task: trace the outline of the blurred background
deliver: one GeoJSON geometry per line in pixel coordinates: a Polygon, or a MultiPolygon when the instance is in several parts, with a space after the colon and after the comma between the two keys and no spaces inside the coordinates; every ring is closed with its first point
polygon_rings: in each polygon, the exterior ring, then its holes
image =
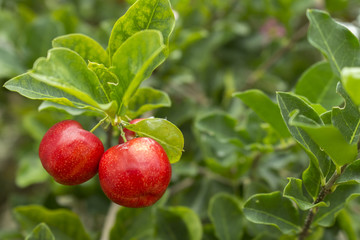
{"type": "MultiPolygon", "coordinates": [[[[254,193],[281,190],[287,183],[286,176],[298,176],[307,167],[308,158],[300,148],[295,146],[281,151],[274,151],[273,146],[277,139],[271,129],[266,125],[238,99],[231,96],[235,92],[255,88],[260,89],[274,99],[275,91],[291,91],[303,72],[309,67],[322,59],[321,54],[307,42],[308,21],[306,17],[306,8],[316,8],[328,11],[332,17],[345,24],[358,36],[360,1],[356,0],[171,0],[176,18],[176,26],[171,36],[169,57],[144,84],[168,92],[173,106],[152,112],[154,116],[168,119],[180,128],[185,138],[185,151],[180,162],[173,165],[173,177],[166,197],[168,206],[187,206],[197,214],[205,226],[209,223],[208,208],[210,198],[218,192],[227,192],[244,201],[254,193]],[[242,136],[241,144],[224,144],[221,140],[222,134],[230,136],[232,131],[242,136]]],[[[95,239],[99,238],[110,203],[101,190],[97,178],[81,185],[69,187],[56,184],[43,169],[38,157],[39,142],[47,129],[55,123],[68,118],[77,119],[88,131],[100,120],[89,116],[74,116],[52,109],[37,111],[41,102],[28,99],[0,87],[0,239],[17,239],[18,227],[12,213],[13,208],[20,205],[37,204],[50,209],[67,208],[78,214],[86,228],[95,239]]],[[[95,39],[105,48],[113,25],[134,1],[123,0],[0,0],[0,84],[30,69],[36,59],[46,55],[53,38],[70,33],[83,33],[95,39]]],[[[100,128],[94,133],[105,140],[105,131],[100,128]]],[[[256,231],[250,227],[244,234],[253,237],[256,231]]],[[[211,236],[212,231],[205,228],[204,236],[211,236]]]]}

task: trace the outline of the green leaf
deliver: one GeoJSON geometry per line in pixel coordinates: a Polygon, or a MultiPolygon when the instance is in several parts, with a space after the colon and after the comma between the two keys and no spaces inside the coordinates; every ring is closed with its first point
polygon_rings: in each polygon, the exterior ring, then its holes
{"type": "Polygon", "coordinates": [[[334,106],[338,105],[342,102],[342,98],[338,95],[337,95],[335,90],[337,83],[341,80],[338,76],[334,74],[328,62],[320,62],[315,64],[305,71],[298,81],[295,89],[295,93],[303,96],[307,98],[310,102],[314,103],[318,103],[325,107],[326,109],[330,109],[334,106]]]}
{"type": "Polygon", "coordinates": [[[325,208],[320,208],[314,219],[314,224],[316,224],[325,227],[329,227],[333,225],[335,221],[337,215],[346,205],[349,201],[360,195],[360,189],[358,183],[351,184],[343,184],[338,186],[334,192],[330,194],[325,197],[324,202],[329,202],[329,207],[325,208]]]}
{"type": "Polygon", "coordinates": [[[314,165],[313,161],[310,161],[308,167],[302,174],[303,183],[305,187],[308,192],[313,198],[314,199],[316,199],[320,191],[321,184],[322,185],[323,185],[321,176],[321,172],[319,168],[315,166],[314,165]]]}
{"type": "Polygon", "coordinates": [[[359,40],[344,26],[333,20],[328,13],[318,10],[311,9],[307,11],[307,16],[310,22],[310,26],[308,32],[308,39],[311,44],[322,52],[327,58],[334,73],[338,76],[340,76],[341,70],[345,67],[360,66],[360,47],[359,40]]]}
{"type": "Polygon", "coordinates": [[[156,211],[156,233],[158,237],[157,239],[162,240],[176,239],[183,240],[202,240],[202,227],[201,222],[197,214],[187,207],[177,206],[178,207],[160,208],[156,211]]]}
{"type": "Polygon", "coordinates": [[[27,153],[29,154],[25,154],[18,160],[20,160],[19,165],[17,169],[16,176],[16,185],[22,188],[26,187],[32,184],[37,183],[43,182],[48,179],[48,174],[42,166],[41,162],[39,159],[38,154],[32,153],[27,153]]]}
{"type": "Polygon", "coordinates": [[[341,75],[341,79],[344,88],[350,97],[353,102],[357,105],[360,105],[360,98],[358,92],[359,94],[360,88],[360,68],[354,68],[346,68],[342,69],[341,75]]]}
{"type": "Polygon", "coordinates": [[[120,207],[117,213],[115,222],[111,230],[110,235],[110,240],[119,240],[117,239],[126,240],[130,240],[134,239],[141,240],[146,240],[151,239],[154,234],[155,222],[155,217],[153,213],[153,208],[130,208],[120,207]]]}
{"type": "Polygon", "coordinates": [[[337,87],[337,92],[344,98],[345,102],[345,106],[342,108],[338,107],[334,107],[332,110],[331,117],[333,125],[338,128],[345,138],[350,144],[354,144],[358,142],[360,137],[360,112],[358,108],[352,101],[348,95],[345,91],[341,83],[339,83],[337,87]]]}
{"type": "Polygon", "coordinates": [[[261,194],[257,194],[250,197],[244,205],[243,212],[246,218],[250,221],[256,223],[275,226],[282,232],[286,234],[293,234],[301,231],[299,212],[294,206],[292,202],[287,198],[283,197],[280,192],[272,192],[274,193],[261,194]]]}
{"type": "Polygon", "coordinates": [[[318,124],[322,125],[322,120],[313,108],[305,101],[295,94],[282,92],[278,92],[277,97],[281,113],[284,120],[289,130],[292,135],[301,145],[306,151],[309,156],[311,161],[313,161],[313,165],[321,169],[322,177],[326,176],[330,168],[330,162],[327,157],[327,156],[311,138],[306,131],[296,126],[290,124],[290,120],[295,113],[304,116],[311,121],[318,124]]]}
{"type": "Polygon", "coordinates": [[[103,64],[106,66],[109,66],[109,57],[105,49],[97,42],[93,39],[85,35],[81,34],[68,34],[55,38],[52,42],[53,47],[62,47],[70,49],[76,52],[87,62],[89,61],[92,62],[103,64]]]}
{"type": "Polygon", "coordinates": [[[214,224],[216,236],[221,240],[241,239],[243,232],[244,223],[241,209],[241,205],[238,199],[231,195],[223,193],[219,193],[214,196],[210,199],[208,213],[212,223],[214,224]]]}
{"type": "Polygon", "coordinates": [[[31,233],[31,234],[26,237],[25,240],[55,240],[55,238],[48,226],[44,223],[39,223],[41,224],[37,225],[31,233]]]}
{"type": "Polygon", "coordinates": [[[182,153],[184,145],[184,140],[183,136],[181,132],[175,125],[168,121],[164,119],[156,118],[152,118],[148,119],[145,119],[134,124],[126,125],[126,128],[135,132],[142,137],[148,137],[153,139],[160,143],[166,152],[169,159],[170,163],[174,163],[180,160],[182,153]]]}
{"type": "MultiPolygon", "coordinates": [[[[165,53],[166,46],[163,43],[163,39],[161,33],[155,30],[144,30],[133,35],[124,42],[117,50],[113,57],[113,67],[111,68],[112,72],[116,75],[121,83],[120,87],[124,94],[122,98],[124,106],[127,106],[131,98],[138,88],[142,81],[148,78],[151,74],[166,58],[165,53]]],[[[110,85],[113,91],[118,91],[113,88],[117,88],[120,86],[110,85]]]]}
{"type": "Polygon", "coordinates": [[[310,209],[314,207],[327,206],[327,204],[323,202],[322,202],[315,204],[312,203],[313,201],[304,195],[303,188],[302,189],[303,183],[301,179],[292,178],[288,178],[289,182],[288,183],[285,187],[284,189],[283,196],[290,199],[294,201],[300,209],[305,211],[310,209]]]}
{"type": "Polygon", "coordinates": [[[141,115],[146,112],[159,108],[164,107],[170,107],[171,105],[171,101],[167,93],[163,91],[154,89],[149,87],[145,87],[143,88],[139,88],[134,95],[130,100],[128,104],[128,107],[126,115],[131,118],[133,119],[141,115]]]}
{"type": "Polygon", "coordinates": [[[328,154],[333,161],[337,166],[342,166],[346,164],[350,163],[355,160],[358,152],[357,149],[357,144],[349,144],[338,129],[331,125],[325,125],[321,126],[317,125],[311,125],[307,123],[299,122],[296,117],[292,122],[292,124],[298,127],[301,127],[322,150],[328,154]]]}
{"type": "Polygon", "coordinates": [[[110,36],[108,48],[110,57],[111,58],[122,44],[130,37],[136,33],[143,30],[152,29],[160,31],[166,45],[168,45],[169,37],[173,29],[175,24],[175,20],[170,4],[169,0],[139,0],[134,4],[132,5],[122,17],[118,19],[114,26],[110,36]]]}
{"type": "Polygon", "coordinates": [[[46,101],[44,101],[39,105],[38,110],[40,111],[56,109],[56,110],[65,112],[69,114],[74,116],[81,115],[87,113],[91,115],[103,116],[104,115],[99,112],[98,112],[88,109],[88,110],[81,108],[77,108],[59,104],[54,102],[46,101]]]}
{"type": "Polygon", "coordinates": [[[61,104],[73,107],[83,108],[98,111],[110,111],[114,107],[112,103],[108,103],[104,89],[102,89],[98,79],[94,72],[88,69],[84,60],[74,51],[64,48],[54,48],[49,51],[47,59],[41,58],[35,62],[33,70],[10,80],[3,85],[8,89],[15,91],[28,98],[52,101],[61,104]]]}
{"type": "Polygon", "coordinates": [[[15,218],[19,223],[22,229],[25,233],[29,234],[37,224],[42,222],[46,224],[51,230],[56,239],[69,240],[84,240],[88,239],[90,240],[90,236],[86,232],[78,216],[72,212],[68,210],[62,209],[53,210],[49,210],[41,206],[33,205],[29,205],[27,206],[21,206],[14,209],[15,218]]]}
{"type": "Polygon", "coordinates": [[[349,212],[352,210],[348,210],[345,208],[338,214],[337,219],[339,223],[341,229],[346,233],[347,237],[347,239],[352,240],[356,240],[358,239],[357,234],[356,227],[354,227],[358,224],[355,222],[354,221],[352,217],[352,212],[349,212]]]}
{"type": "Polygon", "coordinates": [[[360,183],[360,160],[357,160],[347,166],[345,170],[338,179],[337,178],[336,184],[342,184],[352,182],[360,183]]]}
{"type": "Polygon", "coordinates": [[[281,136],[285,138],[290,137],[290,134],[282,118],[280,111],[279,106],[275,103],[266,95],[262,91],[258,90],[248,90],[248,91],[236,93],[232,95],[239,98],[247,105],[257,113],[261,119],[270,124],[281,136]]]}

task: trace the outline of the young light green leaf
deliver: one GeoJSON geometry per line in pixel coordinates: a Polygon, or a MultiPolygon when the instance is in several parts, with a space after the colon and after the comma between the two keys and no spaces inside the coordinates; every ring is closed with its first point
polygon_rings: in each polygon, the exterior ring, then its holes
{"type": "Polygon", "coordinates": [[[320,62],[313,65],[307,70],[303,74],[298,81],[295,89],[295,93],[302,96],[306,97],[310,102],[314,103],[318,103],[325,107],[326,109],[330,109],[334,106],[338,105],[343,101],[341,97],[337,95],[335,90],[337,83],[341,80],[338,76],[334,74],[328,62],[320,62]]]}
{"type": "MultiPolygon", "coordinates": [[[[165,52],[166,47],[163,43],[163,39],[161,33],[155,30],[144,30],[133,35],[124,42],[117,50],[113,57],[113,66],[112,70],[118,78],[121,83],[121,88],[125,91],[122,99],[124,106],[127,106],[131,98],[138,88],[142,81],[148,78],[156,67],[157,67],[166,59],[165,52]]],[[[110,85],[114,92],[120,86],[110,85]]]]}
{"type": "Polygon", "coordinates": [[[244,223],[241,209],[241,205],[238,199],[231,195],[223,193],[219,193],[212,197],[209,204],[208,214],[215,228],[215,233],[217,237],[221,240],[241,239],[243,232],[244,223]]]}
{"type": "Polygon", "coordinates": [[[345,170],[338,179],[337,178],[336,184],[342,184],[352,182],[360,183],[360,160],[357,160],[347,166],[345,170]]]}
{"type": "Polygon", "coordinates": [[[155,217],[152,208],[130,208],[120,207],[117,213],[115,221],[110,233],[110,240],[119,240],[117,239],[126,240],[130,240],[134,239],[141,240],[145,240],[152,239],[154,234],[155,222],[155,217]]]}
{"type": "Polygon", "coordinates": [[[15,218],[19,223],[22,229],[25,233],[29,234],[38,223],[42,222],[46,224],[51,230],[56,239],[69,240],[90,240],[90,236],[86,232],[78,216],[72,212],[65,209],[49,210],[41,206],[33,205],[29,205],[27,206],[21,206],[14,209],[15,218]]]}
{"type": "Polygon", "coordinates": [[[331,125],[325,125],[321,126],[317,125],[311,125],[302,121],[298,121],[300,120],[296,118],[292,122],[292,124],[303,129],[320,148],[330,156],[330,157],[337,166],[342,166],[346,164],[350,163],[354,161],[358,153],[356,144],[349,144],[338,129],[331,125]]]}
{"type": "Polygon", "coordinates": [[[175,24],[175,20],[170,4],[170,0],[138,0],[132,5],[122,17],[118,19],[114,26],[110,36],[108,48],[109,52],[110,58],[114,55],[118,48],[130,37],[134,34],[143,30],[152,29],[160,31],[166,45],[168,45],[169,37],[173,29],[175,24]]]}
{"type": "Polygon", "coordinates": [[[104,64],[105,66],[109,66],[109,57],[105,49],[97,42],[93,39],[85,35],[81,34],[69,34],[65,35],[55,38],[52,42],[52,47],[62,47],[70,49],[76,52],[87,62],[95,62],[100,64],[104,64]]]}
{"type": "Polygon", "coordinates": [[[148,137],[153,139],[160,143],[166,152],[169,159],[170,163],[174,163],[180,160],[182,153],[184,145],[184,140],[183,136],[181,132],[175,125],[168,121],[164,119],[156,118],[148,118],[150,119],[145,119],[134,124],[126,125],[126,128],[135,132],[142,137],[148,137]]]}
{"type": "Polygon", "coordinates": [[[299,212],[294,206],[292,202],[287,198],[283,197],[280,192],[275,192],[271,193],[263,194],[258,194],[254,195],[248,199],[244,206],[243,211],[244,214],[247,219],[252,222],[261,224],[270,225],[277,227],[280,231],[286,234],[292,234],[297,233],[301,231],[299,212]]]}
{"type": "Polygon", "coordinates": [[[307,16],[310,22],[310,26],[308,32],[308,39],[311,44],[322,52],[327,58],[335,75],[340,76],[341,70],[345,67],[360,66],[360,47],[359,40],[344,26],[333,20],[328,13],[320,10],[311,9],[307,11],[307,16]]]}
{"type": "Polygon", "coordinates": [[[344,89],[340,82],[337,87],[337,92],[344,98],[345,102],[345,106],[342,108],[338,107],[334,107],[331,114],[332,124],[339,129],[345,138],[350,144],[354,144],[358,142],[360,137],[360,112],[358,108],[352,101],[344,89]]]}
{"type": "Polygon", "coordinates": [[[93,115],[101,117],[103,114],[99,112],[94,111],[89,109],[79,108],[72,107],[60,104],[53,102],[48,101],[44,101],[39,105],[38,110],[40,111],[56,109],[58,111],[62,111],[74,116],[81,115],[86,113],[90,115],[93,115]]]}
{"type": "Polygon", "coordinates": [[[126,115],[132,119],[133,119],[141,115],[146,112],[159,108],[164,107],[169,107],[171,106],[171,102],[169,97],[166,92],[165,92],[148,87],[143,87],[145,88],[139,88],[134,95],[130,100],[128,104],[128,107],[126,115]]]}
{"type": "Polygon", "coordinates": [[[313,223],[325,227],[329,227],[333,225],[335,221],[337,215],[346,205],[349,201],[360,195],[360,188],[358,183],[350,183],[348,184],[344,184],[337,186],[336,190],[330,194],[325,197],[324,202],[329,202],[329,207],[325,208],[320,208],[316,215],[313,223]]]}
{"type": "Polygon", "coordinates": [[[233,94],[235,96],[239,98],[247,105],[257,113],[261,119],[270,124],[281,136],[285,138],[290,137],[290,134],[282,118],[280,111],[279,106],[275,103],[266,95],[262,91],[253,89],[255,90],[250,90],[233,94]]]}
{"type": "Polygon", "coordinates": [[[170,235],[173,240],[202,240],[202,227],[201,222],[197,214],[187,207],[177,206],[178,207],[160,208],[156,211],[156,233],[159,240],[168,240],[170,235]]]}
{"type": "Polygon", "coordinates": [[[321,119],[314,109],[300,97],[292,93],[278,92],[277,97],[281,113],[284,120],[289,130],[292,135],[301,145],[306,151],[310,157],[310,160],[314,163],[313,165],[320,169],[323,177],[327,175],[330,167],[330,162],[327,157],[327,156],[319,147],[310,137],[306,131],[296,126],[290,124],[290,120],[296,112],[299,115],[305,116],[307,120],[311,121],[316,124],[322,125],[323,123],[321,119]]]}
{"type": "Polygon", "coordinates": [[[327,204],[323,202],[320,202],[314,205],[312,199],[307,198],[304,194],[302,186],[303,186],[303,181],[300,179],[292,178],[288,178],[289,182],[288,183],[285,187],[283,192],[283,196],[290,199],[294,201],[301,210],[305,211],[315,207],[327,206],[327,204]]]}
{"type": "Polygon", "coordinates": [[[346,68],[342,69],[341,76],[341,80],[344,88],[354,103],[359,106],[360,104],[360,97],[358,93],[359,93],[360,89],[360,69],[359,67],[353,68],[346,68]]]}
{"type": "Polygon", "coordinates": [[[24,239],[26,240],[55,240],[55,238],[49,227],[44,223],[40,223],[40,224],[36,226],[32,232],[24,239]]]}

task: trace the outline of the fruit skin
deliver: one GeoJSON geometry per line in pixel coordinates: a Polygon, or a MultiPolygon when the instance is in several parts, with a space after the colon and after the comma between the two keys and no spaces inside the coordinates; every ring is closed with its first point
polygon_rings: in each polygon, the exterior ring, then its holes
{"type": "Polygon", "coordinates": [[[39,147],[39,156],[42,164],[46,171],[53,177],[56,182],[66,185],[73,185],[80,184],[92,178],[97,172],[99,162],[104,152],[104,147],[101,141],[92,133],[83,129],[79,122],[72,120],[64,120],[54,125],[47,131],[42,140],[39,147]]]}
{"type": "MultiPolygon", "coordinates": [[[[136,133],[132,131],[125,128],[123,129],[125,136],[126,140],[128,141],[135,138],[136,137],[136,133]]],[[[134,124],[142,120],[144,120],[144,118],[137,118],[139,119],[134,119],[128,123],[133,124],[134,124]]],[[[119,137],[119,144],[125,143],[124,142],[124,141],[121,135],[119,137]]]]}
{"type": "Polygon", "coordinates": [[[122,206],[135,208],[151,206],[162,197],[171,179],[171,165],[165,151],[160,144],[150,138],[144,137],[140,137],[112,147],[105,152],[99,164],[99,176],[100,184],[104,192],[110,200],[122,206]]]}

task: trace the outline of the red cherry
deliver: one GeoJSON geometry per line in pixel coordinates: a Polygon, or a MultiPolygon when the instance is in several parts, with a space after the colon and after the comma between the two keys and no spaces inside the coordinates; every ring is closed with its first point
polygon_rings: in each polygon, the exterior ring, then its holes
{"type": "Polygon", "coordinates": [[[171,165],[165,151],[161,145],[151,138],[143,137],[139,137],[131,140],[125,143],[114,146],[106,151],[101,159],[99,166],[99,176],[100,184],[104,192],[110,200],[122,206],[135,208],[148,206],[152,205],[162,197],[171,179],[171,165]]]}
{"type": "MultiPolygon", "coordinates": [[[[125,136],[126,140],[128,141],[135,138],[136,137],[136,133],[132,131],[125,128],[123,129],[125,136]]],[[[134,119],[128,123],[133,124],[134,124],[144,119],[145,118],[141,118],[137,119],[134,119]]],[[[119,144],[125,143],[124,142],[124,141],[121,135],[119,137],[119,144]]]]}
{"type": "Polygon", "coordinates": [[[66,185],[74,185],[82,183],[92,178],[97,172],[98,168],[98,164],[104,151],[103,143],[92,133],[83,129],[79,122],[72,120],[66,120],[56,124],[49,129],[44,136],[40,144],[39,151],[39,156],[42,164],[46,171],[53,177],[56,182],[66,185]]]}

